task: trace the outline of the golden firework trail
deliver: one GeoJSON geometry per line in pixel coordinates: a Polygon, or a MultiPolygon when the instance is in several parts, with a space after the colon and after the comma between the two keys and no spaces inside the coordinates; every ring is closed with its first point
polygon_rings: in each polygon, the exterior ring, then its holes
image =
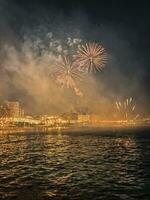
{"type": "Polygon", "coordinates": [[[79,89],[78,90],[77,83],[75,82],[82,81],[83,78],[82,73],[82,72],[76,64],[76,63],[71,61],[65,56],[61,56],[61,57],[56,64],[53,75],[55,76],[56,80],[56,81],[61,87],[65,87],[74,89],[76,95],[81,96],[83,95],[79,89]]]}
{"type": "Polygon", "coordinates": [[[127,98],[124,102],[117,101],[119,102],[114,103],[116,104],[116,107],[119,113],[119,117],[120,117],[124,120],[134,120],[138,118],[139,116],[140,115],[135,113],[136,104],[134,102],[132,97],[129,97],[131,98],[127,98]]]}
{"type": "Polygon", "coordinates": [[[105,50],[102,46],[97,44],[98,43],[85,43],[87,44],[80,46],[82,47],[78,47],[77,54],[76,58],[79,65],[82,68],[89,72],[94,72],[99,71],[104,67],[106,63],[108,58],[107,54],[105,50]]]}

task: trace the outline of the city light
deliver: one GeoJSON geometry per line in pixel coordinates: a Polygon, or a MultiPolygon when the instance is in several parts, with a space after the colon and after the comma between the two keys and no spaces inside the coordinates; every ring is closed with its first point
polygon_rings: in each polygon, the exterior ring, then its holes
{"type": "MultiPolygon", "coordinates": [[[[114,119],[101,119],[100,115],[92,113],[72,112],[62,113],[55,115],[37,115],[39,116],[33,115],[29,115],[25,114],[24,110],[21,105],[20,102],[16,101],[5,101],[3,105],[0,106],[0,128],[2,129],[9,128],[13,129],[14,128],[24,127],[24,128],[28,127],[32,128],[33,127],[49,127],[53,128],[62,127],[69,127],[74,125],[79,126],[94,126],[92,125],[99,126],[111,126],[109,127],[118,126],[132,126],[130,127],[145,125],[149,126],[150,124],[150,118],[149,116],[141,118],[133,117],[128,118],[121,115],[120,118],[114,119]]],[[[122,103],[116,102],[117,107],[117,111],[119,108],[119,115],[121,108],[124,112],[124,106],[123,108],[121,107],[122,103]]],[[[131,104],[131,100],[129,100],[129,105],[131,104]]]]}

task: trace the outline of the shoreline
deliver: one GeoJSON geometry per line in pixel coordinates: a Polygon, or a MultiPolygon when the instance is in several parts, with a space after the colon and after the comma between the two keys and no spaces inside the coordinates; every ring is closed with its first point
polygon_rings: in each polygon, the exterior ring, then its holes
{"type": "Polygon", "coordinates": [[[44,126],[26,127],[4,127],[0,128],[0,133],[25,133],[34,132],[47,133],[45,132],[52,133],[63,133],[61,134],[68,133],[90,133],[95,132],[93,133],[99,132],[103,133],[104,132],[118,132],[122,131],[123,132],[127,132],[134,131],[139,132],[144,130],[145,131],[150,131],[150,125],[144,125],[139,124],[133,125],[113,125],[95,124],[89,124],[85,125],[72,125],[64,127],[54,127],[44,126]]]}

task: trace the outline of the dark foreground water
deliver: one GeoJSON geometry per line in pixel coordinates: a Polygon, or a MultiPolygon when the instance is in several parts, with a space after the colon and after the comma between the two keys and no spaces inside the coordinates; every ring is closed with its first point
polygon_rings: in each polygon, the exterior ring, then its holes
{"type": "Polygon", "coordinates": [[[55,199],[60,200],[77,199],[85,200],[90,199],[95,200],[99,199],[106,200],[146,200],[150,199],[150,131],[137,132],[130,131],[127,133],[108,132],[105,134],[100,132],[71,134],[53,133],[4,133],[0,133],[0,199],[29,200],[42,200],[55,199]]]}

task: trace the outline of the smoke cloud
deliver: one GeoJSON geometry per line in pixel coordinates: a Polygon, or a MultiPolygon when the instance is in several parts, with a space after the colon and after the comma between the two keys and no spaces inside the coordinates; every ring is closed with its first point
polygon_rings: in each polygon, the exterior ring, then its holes
{"type": "Polygon", "coordinates": [[[9,0],[5,1],[0,0],[0,61],[0,97],[1,103],[5,100],[16,100],[20,101],[25,109],[26,113],[43,114],[49,114],[58,113],[81,110],[87,112],[99,113],[103,118],[110,116],[114,109],[115,101],[122,100],[132,96],[137,103],[138,111],[144,114],[149,113],[149,102],[150,98],[143,82],[146,71],[142,68],[142,64],[129,42],[124,36],[121,30],[116,28],[114,24],[102,23],[101,26],[97,26],[90,21],[84,11],[79,10],[75,10],[68,16],[64,13],[53,8],[49,10],[37,4],[33,12],[29,14],[30,9],[25,9],[20,5],[14,1],[9,0]],[[107,65],[102,71],[95,74],[88,74],[78,86],[82,92],[83,97],[76,95],[75,91],[70,88],[60,88],[50,76],[51,70],[55,61],[58,57],[58,52],[67,51],[67,47],[65,45],[69,39],[73,41],[74,38],[83,41],[94,41],[103,45],[107,51],[109,58],[107,65]]]}

